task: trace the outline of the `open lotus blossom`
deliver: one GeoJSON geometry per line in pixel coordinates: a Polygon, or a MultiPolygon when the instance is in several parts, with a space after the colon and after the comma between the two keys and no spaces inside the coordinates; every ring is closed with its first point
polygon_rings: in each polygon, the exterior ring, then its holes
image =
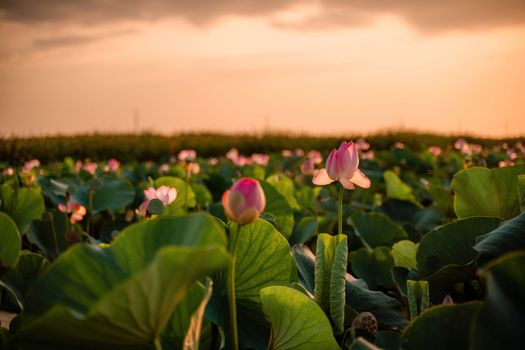
{"type": "Polygon", "coordinates": [[[181,150],[178,154],[178,159],[181,161],[191,161],[195,159],[196,157],[196,152],[195,150],[187,149],[185,150],[181,150]]]}
{"type": "Polygon", "coordinates": [[[404,149],[405,147],[405,145],[401,142],[396,141],[393,146],[395,147],[393,148],[400,149],[404,149]]]}
{"type": "Polygon", "coordinates": [[[14,174],[14,169],[11,167],[9,167],[3,171],[4,175],[9,176],[13,176],[14,174]]]}
{"type": "Polygon", "coordinates": [[[111,158],[113,159],[109,159],[107,164],[104,169],[107,173],[109,171],[114,172],[119,169],[120,165],[120,163],[118,160],[111,158]]]}
{"type": "Polygon", "coordinates": [[[326,185],[338,180],[345,189],[353,189],[355,188],[354,184],[364,188],[369,188],[371,183],[369,179],[358,169],[359,161],[358,152],[355,145],[352,141],[349,142],[343,141],[338,150],[333,149],[326,162],[326,168],[320,169],[315,175],[312,181],[317,185],[326,185]]]}
{"type": "Polygon", "coordinates": [[[308,152],[307,157],[310,160],[315,164],[321,164],[323,160],[322,156],[320,152],[316,150],[312,150],[308,152]]]}
{"type": "Polygon", "coordinates": [[[66,205],[65,205],[61,203],[58,205],[58,209],[62,212],[69,214],[71,214],[70,217],[70,223],[73,224],[76,222],[81,221],[86,214],[87,213],[86,208],[81,205],[70,199],[71,200],[68,200],[66,205]]]}
{"type": "Polygon", "coordinates": [[[147,212],[147,208],[149,203],[152,199],[158,199],[165,205],[169,204],[175,200],[177,196],[177,192],[176,188],[171,187],[167,186],[161,186],[156,189],[152,187],[148,188],[144,190],[145,201],[139,206],[138,213],[140,215],[145,216],[147,212]]]}
{"type": "Polygon", "coordinates": [[[270,158],[269,155],[265,154],[264,154],[255,153],[251,155],[251,159],[255,164],[265,166],[268,164],[270,158]]]}
{"type": "Polygon", "coordinates": [[[32,159],[32,160],[25,162],[23,167],[22,170],[23,173],[29,173],[33,168],[38,167],[41,165],[40,161],[36,159],[32,159]]]}
{"type": "Polygon", "coordinates": [[[308,176],[313,175],[315,171],[315,166],[314,161],[310,159],[306,159],[300,166],[300,170],[303,175],[308,176]]]}
{"type": "Polygon", "coordinates": [[[508,160],[504,161],[500,161],[498,164],[498,165],[500,168],[503,167],[514,166],[515,164],[515,162],[508,160]]]}
{"type": "Polygon", "coordinates": [[[238,157],[239,157],[239,153],[237,149],[235,148],[231,148],[226,154],[226,158],[230,159],[231,161],[235,163],[238,157]]]}
{"type": "Polygon", "coordinates": [[[283,149],[285,150],[282,150],[281,155],[282,153],[282,156],[287,158],[291,157],[293,153],[291,153],[293,152],[287,149],[283,149]]]}
{"type": "Polygon", "coordinates": [[[461,152],[462,153],[467,155],[471,155],[472,153],[470,146],[466,140],[462,138],[459,139],[454,142],[454,148],[461,152]]]}
{"type": "Polygon", "coordinates": [[[366,151],[370,148],[370,144],[363,138],[359,138],[355,143],[358,150],[362,151],[366,151]]]}
{"type": "Polygon", "coordinates": [[[429,148],[428,146],[428,151],[433,155],[436,157],[438,157],[442,152],[441,148],[438,146],[430,146],[429,148]]]}
{"type": "Polygon", "coordinates": [[[243,225],[251,223],[258,219],[265,207],[266,201],[265,195],[258,181],[251,178],[242,178],[235,182],[231,189],[224,192],[222,199],[222,203],[225,213],[231,220],[243,225]]]}
{"type": "Polygon", "coordinates": [[[170,166],[168,164],[164,163],[165,164],[160,165],[158,170],[162,173],[166,173],[170,171],[170,166]]]}
{"type": "Polygon", "coordinates": [[[97,163],[90,162],[86,162],[82,167],[83,170],[93,175],[95,174],[96,170],[98,167],[97,163]]]}

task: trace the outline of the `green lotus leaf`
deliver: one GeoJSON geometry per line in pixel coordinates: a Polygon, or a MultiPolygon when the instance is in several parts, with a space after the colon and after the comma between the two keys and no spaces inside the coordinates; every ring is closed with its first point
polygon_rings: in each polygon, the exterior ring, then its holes
{"type": "Polygon", "coordinates": [[[27,295],[24,316],[18,339],[29,348],[37,349],[40,344],[62,347],[114,349],[123,348],[148,348],[160,342],[159,335],[178,305],[184,298],[196,280],[225,268],[230,261],[225,249],[226,240],[223,224],[211,216],[200,214],[173,217],[161,217],[130,226],[121,232],[109,248],[77,244],[57,259],[54,264],[37,279],[27,295]]]}
{"type": "Polygon", "coordinates": [[[456,213],[459,218],[463,218],[471,216],[487,216],[498,217],[504,220],[511,219],[520,213],[520,204],[518,192],[518,175],[525,174],[525,165],[490,169],[480,167],[476,167],[463,170],[455,174],[451,184],[451,189],[455,192],[454,207],[456,213]]]}
{"type": "Polygon", "coordinates": [[[332,328],[329,321],[319,306],[307,296],[300,292],[292,288],[281,286],[273,286],[264,288],[259,292],[263,310],[271,324],[272,330],[272,335],[268,349],[277,350],[311,350],[323,349],[326,350],[335,350],[340,349],[332,333],[332,328]]]}

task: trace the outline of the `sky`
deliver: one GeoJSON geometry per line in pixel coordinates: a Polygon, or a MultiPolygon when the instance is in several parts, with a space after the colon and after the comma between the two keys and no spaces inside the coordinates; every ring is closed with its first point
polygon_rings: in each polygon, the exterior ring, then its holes
{"type": "Polygon", "coordinates": [[[107,132],[134,132],[147,131],[167,134],[191,131],[212,131],[258,133],[268,131],[317,134],[360,134],[402,129],[497,137],[525,135],[525,0],[453,0],[431,1],[409,0],[212,0],[66,0],[0,0],[0,137],[107,132]]]}

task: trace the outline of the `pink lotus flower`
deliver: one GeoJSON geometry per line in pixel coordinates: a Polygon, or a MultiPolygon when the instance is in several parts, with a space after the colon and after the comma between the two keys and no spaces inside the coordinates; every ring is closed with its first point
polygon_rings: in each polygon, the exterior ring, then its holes
{"type": "Polygon", "coordinates": [[[139,215],[145,216],[147,212],[147,208],[149,203],[152,199],[158,199],[165,205],[169,204],[175,200],[177,196],[177,192],[176,188],[171,187],[167,186],[161,186],[157,189],[151,187],[144,190],[144,195],[146,199],[139,207],[138,212],[139,215]]]}
{"type": "Polygon", "coordinates": [[[191,162],[193,163],[189,163],[189,169],[192,174],[198,174],[200,171],[200,165],[197,163],[191,162]]]}
{"type": "Polygon", "coordinates": [[[345,189],[353,189],[355,188],[354,184],[364,188],[370,188],[370,180],[358,169],[359,161],[358,153],[355,145],[352,141],[348,142],[343,141],[338,150],[333,149],[326,162],[326,168],[320,169],[315,175],[312,182],[317,185],[326,185],[338,180],[345,189]]]}
{"type": "Polygon", "coordinates": [[[181,161],[191,161],[195,159],[196,157],[196,152],[195,150],[187,149],[188,150],[183,150],[178,153],[178,159],[181,161]]]}
{"type": "Polygon", "coordinates": [[[473,153],[481,153],[483,149],[483,147],[481,145],[477,144],[470,144],[470,148],[473,153]]]}
{"type": "Polygon", "coordinates": [[[370,144],[366,142],[367,141],[363,138],[359,138],[356,142],[356,148],[361,151],[366,151],[370,148],[370,144]]]}
{"type": "Polygon", "coordinates": [[[512,149],[508,149],[507,152],[508,157],[512,160],[516,160],[518,158],[518,154],[512,149]]]}
{"type": "Polygon", "coordinates": [[[304,150],[300,148],[297,148],[295,151],[295,155],[298,157],[300,157],[304,156],[304,150]]]}
{"type": "Polygon", "coordinates": [[[300,170],[303,175],[308,176],[313,175],[313,174],[315,170],[315,166],[314,161],[310,159],[306,159],[300,166],[300,170]]]}
{"type": "Polygon", "coordinates": [[[398,142],[398,141],[394,143],[394,148],[399,149],[404,149],[405,147],[405,146],[402,142],[398,142]]]}
{"type": "Polygon", "coordinates": [[[460,137],[454,144],[454,148],[466,155],[471,155],[472,153],[470,146],[467,141],[461,138],[460,137]]]}
{"type": "Polygon", "coordinates": [[[282,155],[282,156],[287,158],[291,157],[293,153],[289,150],[288,149],[284,149],[284,151],[283,149],[281,153],[282,155]]]}
{"type": "Polygon", "coordinates": [[[36,159],[32,159],[32,160],[25,162],[22,171],[24,173],[29,173],[33,168],[38,167],[42,164],[36,159]]]}
{"type": "Polygon", "coordinates": [[[443,305],[450,305],[454,304],[454,302],[452,298],[448,293],[444,298],[442,302],[443,305]]]}
{"type": "Polygon", "coordinates": [[[508,160],[506,161],[500,161],[498,164],[499,168],[504,167],[510,166],[510,167],[515,165],[515,162],[508,160]]]}
{"type": "Polygon", "coordinates": [[[120,163],[118,160],[111,158],[113,159],[109,159],[107,164],[104,169],[107,173],[109,171],[114,172],[119,169],[120,165],[120,163]]]}
{"type": "Polygon", "coordinates": [[[438,146],[430,146],[429,148],[428,146],[428,151],[436,157],[438,157],[442,152],[441,148],[438,146]]]}
{"type": "Polygon", "coordinates": [[[93,175],[95,174],[96,170],[98,167],[97,163],[87,162],[89,163],[85,163],[82,167],[83,170],[93,175]]]}
{"type": "Polygon", "coordinates": [[[237,149],[235,148],[231,148],[226,154],[226,158],[230,159],[231,161],[235,163],[239,156],[239,153],[237,149]]]}
{"type": "Polygon", "coordinates": [[[255,153],[251,155],[251,159],[255,164],[265,166],[268,164],[270,156],[266,154],[264,154],[255,153]]]}
{"type": "Polygon", "coordinates": [[[368,150],[370,151],[364,152],[361,154],[361,158],[363,159],[370,160],[375,158],[375,154],[373,150],[368,150]]]}
{"type": "Polygon", "coordinates": [[[14,174],[14,169],[11,167],[9,167],[2,172],[7,176],[13,176],[14,174]]]}
{"type": "Polygon", "coordinates": [[[316,150],[312,150],[308,152],[307,157],[310,160],[315,164],[321,164],[323,160],[322,156],[320,152],[316,150]]]}
{"type": "Polygon", "coordinates": [[[166,173],[170,171],[170,168],[168,164],[165,163],[161,165],[158,170],[162,173],[166,173]]]}
{"type": "Polygon", "coordinates": [[[235,182],[231,189],[225,192],[222,197],[222,204],[227,217],[241,225],[249,224],[257,220],[265,208],[266,200],[265,195],[258,181],[251,178],[242,178],[235,182]]]}
{"type": "Polygon", "coordinates": [[[69,199],[66,205],[59,203],[58,208],[61,212],[65,213],[70,214],[70,223],[73,224],[76,222],[81,221],[86,214],[87,213],[86,208],[70,199],[70,201],[69,199]]]}
{"type": "Polygon", "coordinates": [[[214,166],[218,164],[218,159],[216,158],[210,158],[209,160],[209,164],[212,166],[214,166]]]}

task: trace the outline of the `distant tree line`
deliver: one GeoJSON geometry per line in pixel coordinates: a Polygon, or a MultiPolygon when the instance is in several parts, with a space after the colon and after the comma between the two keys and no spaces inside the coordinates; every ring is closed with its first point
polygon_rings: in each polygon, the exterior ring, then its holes
{"type": "MultiPolygon", "coordinates": [[[[275,133],[262,135],[207,133],[184,133],[168,136],[146,133],[144,134],[92,134],[68,136],[35,137],[27,138],[0,138],[0,161],[15,164],[35,158],[43,162],[62,160],[66,157],[77,159],[88,158],[95,161],[116,158],[122,161],[144,161],[148,160],[165,161],[182,149],[195,149],[200,157],[223,156],[232,147],[237,148],[242,154],[279,152],[284,149],[295,149],[328,151],[343,140],[356,140],[360,135],[349,135],[333,137],[325,136],[319,137],[307,135],[288,135],[284,133],[275,133]]],[[[390,149],[396,142],[400,142],[411,149],[417,151],[432,145],[448,148],[460,137],[469,142],[490,146],[507,142],[510,146],[519,141],[524,141],[523,137],[519,138],[497,139],[462,136],[446,136],[426,133],[404,132],[386,132],[365,136],[365,140],[376,150],[390,149]]]]}

